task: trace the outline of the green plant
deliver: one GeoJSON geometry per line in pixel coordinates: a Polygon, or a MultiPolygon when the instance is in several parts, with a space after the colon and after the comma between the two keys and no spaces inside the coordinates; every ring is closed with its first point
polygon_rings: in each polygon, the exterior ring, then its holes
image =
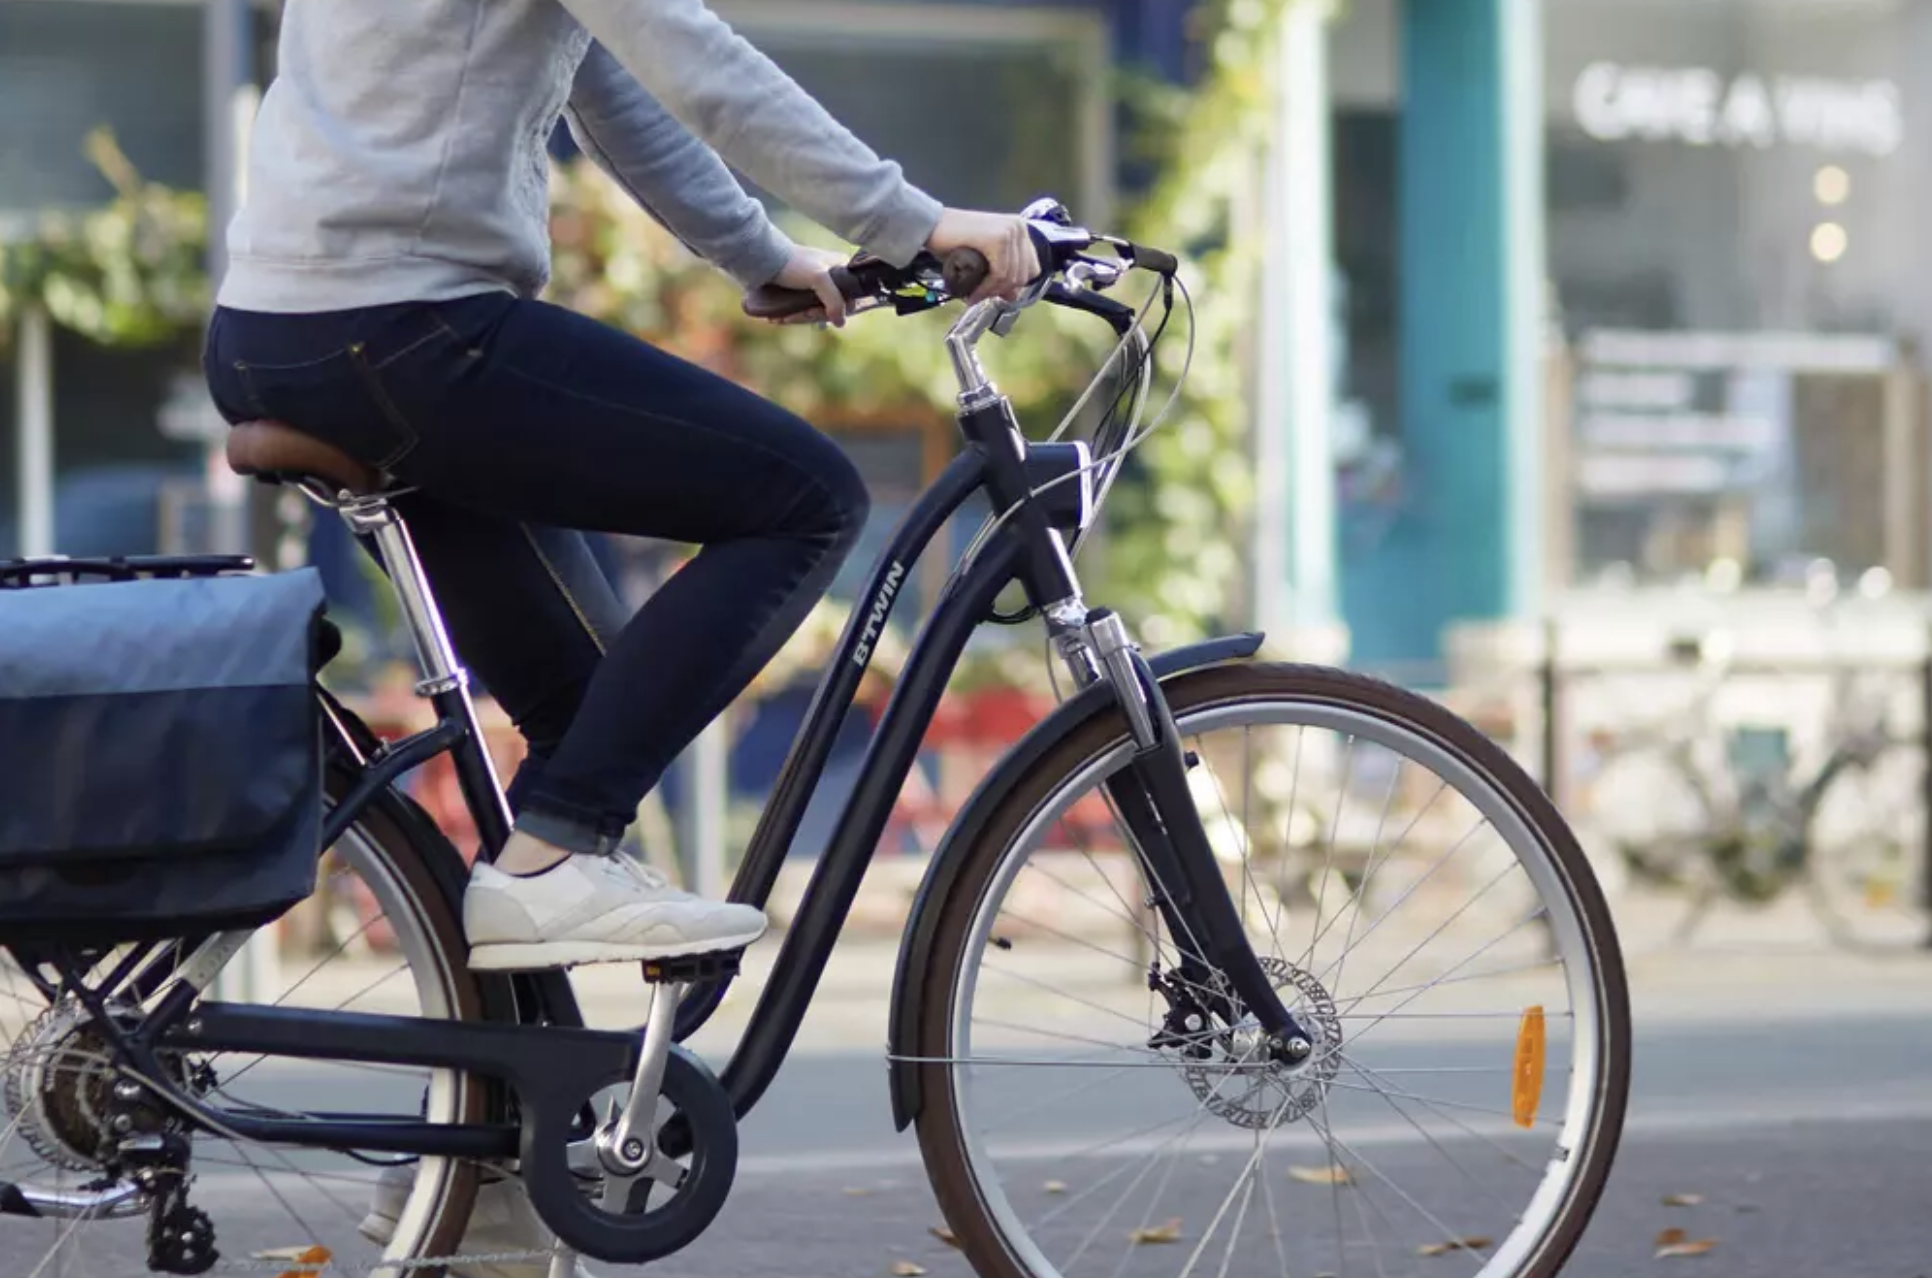
{"type": "MultiPolygon", "coordinates": [[[[1196,12],[1196,29],[1205,32],[1208,67],[1198,83],[1188,88],[1140,80],[1136,86],[1140,123],[1138,150],[1158,176],[1128,218],[1127,235],[1180,253],[1185,280],[1196,302],[1194,358],[1164,425],[1149,437],[1136,456],[1139,478],[1115,498],[1106,534],[1108,594],[1158,644],[1181,642],[1234,622],[1244,608],[1244,528],[1253,500],[1249,416],[1254,334],[1258,326],[1262,237],[1252,233],[1263,206],[1270,135],[1275,29],[1288,6],[1314,0],[1208,0],[1196,12]]],[[[1180,365],[1176,340],[1162,362],[1157,405],[1171,392],[1180,365]]]]}
{"type": "MultiPolygon", "coordinates": [[[[1257,302],[1258,237],[1248,233],[1261,204],[1270,117],[1272,31],[1286,5],[1314,0],[1202,0],[1193,24],[1210,56],[1202,79],[1184,88],[1125,71],[1117,78],[1134,123],[1124,151],[1157,175],[1124,218],[1126,235],[1177,252],[1196,307],[1193,364],[1160,429],[1146,439],[1112,496],[1094,554],[1082,562],[1089,584],[1154,644],[1169,645],[1231,622],[1243,609],[1243,528],[1253,497],[1247,417],[1257,302]]],[[[806,328],[766,326],[741,315],[737,288],[677,245],[593,166],[557,165],[552,191],[553,279],[547,296],[745,384],[828,427],[868,421],[916,427],[951,414],[954,383],[938,338],[956,312],[940,311],[899,322],[862,321],[832,337],[806,328]]],[[[198,328],[209,299],[200,259],[207,225],[204,199],[141,180],[104,131],[89,137],[89,153],[115,190],[113,201],[91,213],[46,217],[29,238],[0,246],[0,332],[22,304],[42,303],[58,323],[106,343],[160,343],[198,328]]],[[[1024,318],[1021,342],[987,344],[988,367],[1030,424],[1053,424],[1086,383],[1110,344],[1104,328],[1088,318],[1042,307],[1024,318]]],[[[1177,313],[1162,352],[1150,414],[1175,390],[1188,317],[1177,313]]],[[[825,244],[824,233],[798,226],[796,238],[825,244]]]]}
{"type": "Polygon", "coordinates": [[[207,230],[206,198],[143,180],[104,128],[87,136],[86,153],[114,190],[113,198],[101,207],[83,212],[50,212],[40,217],[26,236],[0,240],[0,337],[9,331],[15,316],[28,305],[42,305],[55,323],[105,345],[152,346],[178,339],[202,323],[210,301],[203,259],[207,230]]]}

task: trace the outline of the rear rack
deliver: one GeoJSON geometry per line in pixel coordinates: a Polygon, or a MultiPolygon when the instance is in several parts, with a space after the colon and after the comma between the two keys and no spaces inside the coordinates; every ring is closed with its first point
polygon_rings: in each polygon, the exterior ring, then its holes
{"type": "Polygon", "coordinates": [[[255,562],[251,557],[238,555],[194,555],[186,556],[128,556],[77,558],[58,556],[42,558],[0,560],[0,589],[16,589],[49,585],[80,584],[87,580],[125,582],[146,579],[204,578],[254,570],[255,562]]]}

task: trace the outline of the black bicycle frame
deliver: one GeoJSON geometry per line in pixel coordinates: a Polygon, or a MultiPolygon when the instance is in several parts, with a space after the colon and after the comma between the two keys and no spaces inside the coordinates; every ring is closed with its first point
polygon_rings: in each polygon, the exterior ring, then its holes
{"type": "MultiPolygon", "coordinates": [[[[1068,532],[1066,511],[1028,499],[1037,447],[1023,444],[1004,403],[960,415],[968,445],[905,515],[879,560],[820,682],[734,881],[730,899],[762,906],[768,899],[872,654],[915,563],[973,493],[987,491],[997,512],[1021,503],[1020,516],[994,533],[954,576],[918,635],[866,752],[858,783],[845,803],[832,843],[816,864],[767,986],[720,1080],[740,1118],[761,1098],[789,1051],[929,723],[968,641],[1006,586],[1019,581],[1036,608],[1059,602],[1070,590],[1071,566],[1052,531],[1068,532]]],[[[519,1024],[480,1024],[195,1001],[198,992],[185,981],[175,986],[136,1027],[115,1025],[97,994],[81,992],[137,1069],[160,1085],[174,1104],[211,1127],[260,1142],[405,1154],[498,1158],[515,1154],[519,1129],[506,1124],[458,1125],[340,1114],[285,1117],[213,1108],[169,1085],[160,1050],[244,1053],[458,1069],[503,1079],[515,1086],[526,1112],[553,1113],[634,1070],[642,1034],[585,1030],[567,979],[551,971],[517,977],[519,1024]]],[[[451,751],[466,801],[478,823],[485,857],[495,857],[507,836],[508,816],[461,686],[433,693],[439,720],[429,729],[386,747],[348,741],[361,761],[360,780],[328,816],[323,847],[339,838],[366,805],[409,770],[441,752],[451,751]]],[[[1214,905],[1231,914],[1226,897],[1190,903],[1188,856],[1211,858],[1198,829],[1192,841],[1161,829],[1156,811],[1178,801],[1179,750],[1171,740],[1135,763],[1147,784],[1136,839],[1162,850],[1153,868],[1174,880],[1173,907],[1209,909],[1201,917],[1215,934],[1214,905]],[[1155,754],[1165,756],[1171,777],[1151,768],[1155,754]]],[[[1235,987],[1266,1024],[1287,1015],[1263,981],[1252,952],[1237,940],[1225,952],[1235,987]]],[[[675,1035],[686,1038],[719,1006],[726,980],[692,986],[681,1001],[675,1035]]],[[[676,1156],[680,1133],[666,1129],[666,1152],[676,1156]]]]}
{"type": "MultiPolygon", "coordinates": [[[[641,1043],[639,1033],[584,1030],[567,979],[532,973],[539,998],[523,1003],[525,1024],[476,1024],[194,1000],[193,988],[179,985],[123,1040],[144,1075],[166,1080],[156,1049],[242,1053],[459,1069],[507,1080],[529,1101],[629,1075],[641,1043]]],[[[847,799],[832,844],[820,858],[748,1031],[720,1078],[740,1117],[759,1100],[788,1053],[925,732],[968,641],[1008,584],[1026,578],[1024,541],[1017,527],[997,532],[948,587],[915,642],[866,753],[858,784],[847,799]]],[[[884,628],[918,558],[975,492],[994,489],[981,448],[969,445],[907,512],[884,552],[821,680],[735,879],[730,899],[762,905],[767,900],[884,628]]],[[[169,1087],[170,1099],[199,1120],[254,1141],[418,1155],[498,1158],[515,1156],[518,1129],[505,1124],[453,1125],[356,1115],[310,1115],[294,1118],[214,1108],[169,1087]]],[[[323,847],[341,836],[367,804],[410,770],[442,752],[451,753],[487,857],[497,855],[507,834],[500,799],[459,691],[435,695],[439,719],[429,729],[371,752],[353,789],[328,815],[323,847]]],[[[692,987],[679,1011],[678,1038],[693,1032],[717,1005],[726,985],[719,982],[692,987]]]]}

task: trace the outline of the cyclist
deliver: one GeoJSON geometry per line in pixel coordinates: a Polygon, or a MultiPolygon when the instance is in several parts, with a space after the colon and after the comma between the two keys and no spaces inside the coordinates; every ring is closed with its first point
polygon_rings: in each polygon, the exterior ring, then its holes
{"type": "Polygon", "coordinates": [[[842,325],[845,306],[828,273],[838,256],[790,243],[726,168],[727,162],[841,236],[898,265],[926,249],[978,248],[992,268],[976,296],[1013,296],[1039,269],[1023,220],[943,207],[857,139],[698,0],[443,0],[400,8],[384,0],[289,0],[282,19],[278,74],[263,99],[247,162],[247,200],[226,233],[230,260],[206,343],[205,369],[216,404],[230,422],[271,417],[323,440],[412,490],[399,500],[463,661],[478,673],[525,736],[529,755],[510,785],[515,829],[495,864],[476,864],[463,903],[474,968],[518,970],[739,949],[764,933],[760,910],[691,896],[629,857],[610,855],[667,765],[775,654],[824,592],[866,517],[869,499],[856,469],[831,441],[776,405],[614,329],[535,299],[547,281],[546,143],[561,115],[583,150],[682,242],[748,289],[769,283],[816,292],[822,305],[802,318],[842,325]],[[624,617],[577,529],[658,537],[703,547],[634,617],[624,617]]]}

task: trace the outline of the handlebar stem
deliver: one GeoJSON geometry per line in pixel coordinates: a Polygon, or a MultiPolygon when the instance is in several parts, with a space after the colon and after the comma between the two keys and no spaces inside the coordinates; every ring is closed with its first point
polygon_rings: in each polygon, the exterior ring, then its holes
{"type": "Polygon", "coordinates": [[[997,391],[981,366],[975,349],[978,342],[1000,319],[1009,304],[997,299],[990,299],[971,305],[948,332],[945,344],[960,386],[959,401],[963,407],[972,407],[985,402],[997,395],[997,391]]]}

